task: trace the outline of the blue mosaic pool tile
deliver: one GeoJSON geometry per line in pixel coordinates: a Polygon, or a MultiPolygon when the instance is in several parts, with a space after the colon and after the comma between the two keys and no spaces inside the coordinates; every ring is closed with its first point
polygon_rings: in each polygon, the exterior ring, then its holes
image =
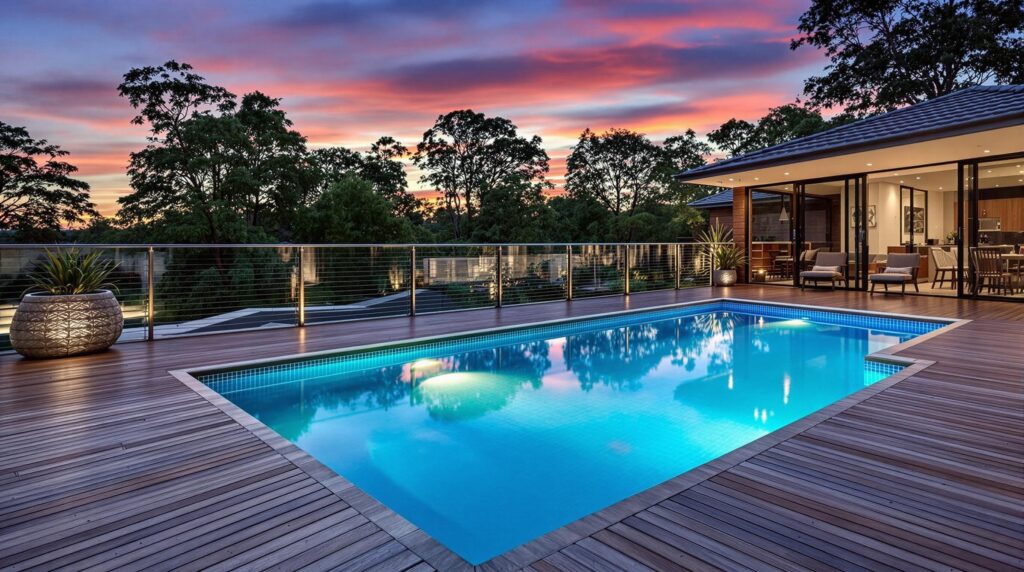
{"type": "MultiPolygon", "coordinates": [[[[718,301],[707,303],[549,324],[540,326],[527,326],[500,332],[473,334],[421,342],[401,342],[377,348],[307,358],[299,357],[293,361],[248,367],[241,367],[199,375],[197,379],[223,394],[298,381],[330,377],[353,371],[395,363],[405,363],[446,353],[456,350],[462,352],[488,348],[497,345],[509,345],[539,339],[564,336],[587,331],[623,327],[655,321],[716,312],[734,312],[776,319],[801,319],[816,323],[920,335],[945,326],[943,322],[900,318],[736,301],[718,301]]],[[[876,381],[899,369],[886,373],[882,366],[899,367],[881,364],[871,365],[870,376],[876,381]]]]}

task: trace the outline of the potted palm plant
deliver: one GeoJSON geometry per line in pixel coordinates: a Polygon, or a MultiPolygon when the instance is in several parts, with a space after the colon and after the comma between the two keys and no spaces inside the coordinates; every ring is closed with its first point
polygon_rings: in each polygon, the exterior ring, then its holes
{"type": "Polygon", "coordinates": [[[712,282],[714,286],[727,286],[737,283],[737,268],[746,262],[746,258],[742,250],[733,243],[733,235],[732,230],[725,227],[716,220],[709,228],[701,232],[698,238],[699,243],[703,245],[702,256],[705,263],[713,269],[712,282]]]}
{"type": "Polygon", "coordinates": [[[34,272],[29,275],[32,285],[26,292],[14,314],[10,328],[10,341],[13,348],[22,355],[33,358],[48,358],[72,356],[105,350],[117,340],[123,330],[123,315],[120,305],[113,292],[117,288],[108,282],[108,278],[117,265],[109,260],[101,260],[99,251],[83,255],[75,248],[54,253],[47,250],[46,256],[34,272]]]}

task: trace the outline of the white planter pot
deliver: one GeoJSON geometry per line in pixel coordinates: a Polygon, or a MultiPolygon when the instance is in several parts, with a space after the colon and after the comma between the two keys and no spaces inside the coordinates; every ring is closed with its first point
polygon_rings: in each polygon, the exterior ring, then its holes
{"type": "Polygon", "coordinates": [[[715,270],[713,274],[713,286],[730,286],[736,284],[737,280],[737,271],[733,268],[728,270],[715,270]]]}
{"type": "Polygon", "coordinates": [[[74,295],[53,295],[34,293],[24,296],[16,310],[10,326],[10,341],[13,348],[22,355],[33,358],[45,358],[64,357],[101,351],[110,347],[119,337],[123,328],[123,314],[119,303],[111,291],[102,290],[93,293],[74,295]]]}

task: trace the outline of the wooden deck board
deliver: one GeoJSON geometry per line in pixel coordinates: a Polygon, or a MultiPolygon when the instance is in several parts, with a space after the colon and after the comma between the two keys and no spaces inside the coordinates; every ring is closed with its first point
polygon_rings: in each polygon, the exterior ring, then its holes
{"type": "Polygon", "coordinates": [[[1024,565],[1024,326],[1023,304],[747,286],[713,293],[706,289],[658,292],[460,313],[458,321],[441,314],[118,345],[106,354],[46,362],[0,356],[0,565],[4,569],[265,569],[428,570],[453,566],[450,554],[419,533],[396,539],[365,497],[347,502],[320,481],[315,470],[297,465],[172,376],[171,370],[698,300],[712,295],[975,320],[903,351],[901,355],[936,363],[838,414],[723,471],[707,473],[684,491],[598,522],[595,529],[524,561],[507,559],[496,569],[527,565],[529,570],[702,569],[1018,569],[1024,565]]]}

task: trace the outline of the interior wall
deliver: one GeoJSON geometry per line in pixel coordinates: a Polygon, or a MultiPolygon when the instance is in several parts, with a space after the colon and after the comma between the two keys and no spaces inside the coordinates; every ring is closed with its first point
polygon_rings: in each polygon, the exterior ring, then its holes
{"type": "Polygon", "coordinates": [[[935,239],[940,243],[944,242],[944,237],[946,233],[945,217],[946,204],[942,197],[947,193],[939,191],[928,191],[927,233],[927,239],[935,239]]]}
{"type": "Polygon", "coordinates": [[[876,211],[876,227],[868,229],[868,235],[869,255],[886,254],[888,246],[898,246],[902,242],[900,234],[900,192],[899,185],[884,182],[868,183],[868,206],[875,205],[876,211]]]}

